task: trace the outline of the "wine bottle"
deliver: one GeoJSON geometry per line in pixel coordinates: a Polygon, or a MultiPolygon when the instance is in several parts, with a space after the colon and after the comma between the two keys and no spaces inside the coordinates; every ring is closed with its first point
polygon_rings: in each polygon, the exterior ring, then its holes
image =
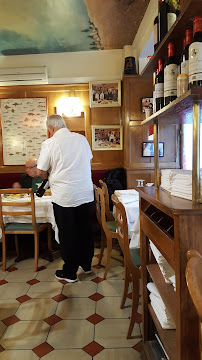
{"type": "Polygon", "coordinates": [[[157,112],[156,111],[156,100],[155,89],[155,85],[157,72],[154,71],[153,74],[153,113],[157,112]]]}
{"type": "Polygon", "coordinates": [[[167,15],[167,32],[168,32],[176,20],[177,18],[176,11],[174,7],[169,3],[166,5],[168,6],[167,15]]]}
{"type": "Polygon", "coordinates": [[[189,48],[189,88],[191,88],[196,85],[202,86],[202,16],[195,16],[194,21],[194,27],[193,31],[194,35],[190,45],[189,48]]]}
{"type": "Polygon", "coordinates": [[[192,34],[193,34],[191,29],[187,29],[185,34],[186,36],[183,40],[183,51],[181,57],[180,73],[189,75],[189,46],[191,42],[192,38],[192,34]]]}
{"type": "Polygon", "coordinates": [[[174,55],[174,46],[172,42],[171,41],[168,45],[168,56],[164,69],[164,105],[168,104],[177,98],[177,85],[178,67],[176,59],[174,55]]]}
{"type": "Polygon", "coordinates": [[[154,20],[154,27],[153,32],[154,30],[154,52],[155,52],[159,44],[159,40],[158,33],[159,32],[158,27],[158,16],[156,16],[154,20]]]}
{"type": "Polygon", "coordinates": [[[166,1],[164,0],[159,0],[158,11],[158,19],[159,37],[159,44],[162,41],[167,32],[168,25],[167,24],[168,5],[166,1]]]}
{"type": "Polygon", "coordinates": [[[49,187],[48,179],[47,179],[43,180],[43,181],[38,189],[37,188],[36,194],[38,197],[42,197],[43,196],[45,192],[49,187]]]}
{"type": "Polygon", "coordinates": [[[156,79],[155,84],[155,88],[156,106],[156,112],[164,107],[164,78],[163,63],[162,59],[159,59],[158,62],[158,67],[156,79]]]}

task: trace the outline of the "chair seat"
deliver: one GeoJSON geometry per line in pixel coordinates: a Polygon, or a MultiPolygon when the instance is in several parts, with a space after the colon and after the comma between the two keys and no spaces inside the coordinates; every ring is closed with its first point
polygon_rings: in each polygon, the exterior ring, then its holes
{"type": "Polygon", "coordinates": [[[116,232],[117,224],[117,222],[115,221],[107,221],[106,224],[109,230],[113,232],[116,232]]]}
{"type": "MultiPolygon", "coordinates": [[[[5,231],[34,231],[32,224],[33,223],[10,223],[5,226],[5,231]]],[[[36,224],[37,228],[40,227],[41,223],[38,223],[36,224]]]]}
{"type": "Polygon", "coordinates": [[[130,252],[131,258],[135,266],[136,265],[138,267],[140,267],[140,248],[130,248],[130,252]]]}

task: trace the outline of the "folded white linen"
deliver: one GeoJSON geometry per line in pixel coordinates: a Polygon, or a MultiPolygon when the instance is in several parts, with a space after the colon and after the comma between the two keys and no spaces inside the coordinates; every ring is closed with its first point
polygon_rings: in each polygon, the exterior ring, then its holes
{"type": "MultiPolygon", "coordinates": [[[[176,327],[164,303],[161,298],[162,297],[157,296],[152,293],[150,293],[149,298],[150,296],[151,304],[151,305],[161,325],[163,329],[175,329],[176,327]]],[[[157,288],[156,291],[158,292],[157,288]]]]}
{"type": "Polygon", "coordinates": [[[130,236],[131,240],[129,246],[131,248],[140,248],[140,227],[139,214],[132,226],[130,232],[130,236]]]}
{"type": "Polygon", "coordinates": [[[174,275],[175,275],[175,273],[171,266],[170,266],[166,260],[160,252],[156,247],[150,239],[150,247],[158,264],[164,278],[166,283],[171,284],[171,282],[170,277],[174,275]]]}
{"type": "Polygon", "coordinates": [[[119,200],[124,204],[126,204],[135,202],[139,202],[139,198],[136,198],[138,197],[131,195],[127,195],[129,196],[123,196],[119,197],[119,200]]]}
{"type": "Polygon", "coordinates": [[[121,196],[136,195],[139,199],[139,192],[134,189],[127,189],[125,190],[115,190],[114,193],[117,197],[121,196]]]}
{"type": "Polygon", "coordinates": [[[160,298],[160,295],[157,289],[155,284],[153,282],[149,282],[148,284],[147,282],[147,288],[149,291],[151,293],[156,296],[160,298]]]}

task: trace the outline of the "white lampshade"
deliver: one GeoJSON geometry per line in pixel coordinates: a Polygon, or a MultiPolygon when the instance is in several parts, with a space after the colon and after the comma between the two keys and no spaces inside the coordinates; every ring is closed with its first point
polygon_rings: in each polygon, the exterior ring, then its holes
{"type": "Polygon", "coordinates": [[[56,105],[57,110],[57,114],[58,114],[62,116],[63,114],[68,117],[72,117],[81,116],[81,113],[83,109],[82,106],[81,102],[79,97],[62,97],[57,103],[57,107],[56,105]]]}

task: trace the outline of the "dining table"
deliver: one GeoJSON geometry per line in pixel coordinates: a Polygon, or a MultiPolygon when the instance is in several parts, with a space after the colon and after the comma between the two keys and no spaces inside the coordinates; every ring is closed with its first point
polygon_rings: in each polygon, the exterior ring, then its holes
{"type": "MultiPolygon", "coordinates": [[[[52,196],[48,196],[38,197],[34,194],[35,206],[35,210],[36,222],[39,223],[51,223],[52,227],[55,232],[55,239],[58,243],[59,242],[58,237],[58,229],[56,225],[55,219],[53,211],[53,207],[51,197],[52,196]]],[[[8,215],[4,215],[4,223],[6,224],[12,222],[24,223],[28,223],[31,222],[31,216],[29,215],[24,215],[16,217],[14,216],[8,215]]],[[[17,205],[12,208],[16,211],[20,211],[27,210],[22,207],[17,206],[20,202],[24,202],[28,196],[18,197],[14,196],[4,197],[3,196],[2,205],[4,201],[8,202],[9,201],[15,202],[16,204],[17,205]]],[[[2,236],[2,232],[0,227],[0,240],[2,236]]]]}
{"type": "MultiPolygon", "coordinates": [[[[139,192],[134,189],[128,189],[126,190],[115,190],[114,194],[118,197],[119,200],[124,206],[126,213],[128,228],[129,238],[130,242],[129,247],[132,248],[140,248],[140,230],[139,209],[139,192]]],[[[114,205],[113,210],[113,214],[116,219],[116,209],[114,205]]]]}

